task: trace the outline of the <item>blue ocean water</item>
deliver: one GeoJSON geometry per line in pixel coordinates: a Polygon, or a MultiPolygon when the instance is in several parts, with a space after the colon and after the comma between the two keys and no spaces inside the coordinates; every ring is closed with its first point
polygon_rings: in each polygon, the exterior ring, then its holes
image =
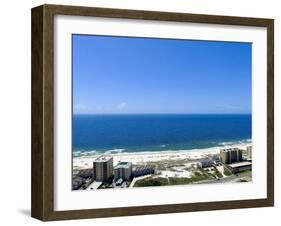
{"type": "Polygon", "coordinates": [[[134,152],[159,151],[187,150],[196,149],[201,149],[219,146],[223,146],[227,143],[236,142],[251,142],[252,115],[248,114],[232,114],[213,114],[209,115],[201,114],[146,114],[140,115],[136,114],[128,115],[73,115],[73,135],[72,139],[73,145],[73,154],[76,156],[99,153],[134,152]]]}

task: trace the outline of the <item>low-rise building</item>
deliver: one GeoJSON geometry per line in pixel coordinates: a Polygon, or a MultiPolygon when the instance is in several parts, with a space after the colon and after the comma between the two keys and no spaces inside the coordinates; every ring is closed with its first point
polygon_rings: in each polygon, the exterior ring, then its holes
{"type": "Polygon", "coordinates": [[[133,176],[136,177],[142,176],[150,174],[154,174],[155,172],[155,170],[153,166],[142,166],[140,167],[136,167],[133,173],[133,176]]]}
{"type": "Polygon", "coordinates": [[[248,170],[251,170],[252,168],[252,162],[248,161],[241,161],[243,162],[238,162],[230,164],[228,166],[233,173],[236,173],[248,170]]]}
{"type": "Polygon", "coordinates": [[[85,183],[85,179],[81,177],[76,177],[72,179],[72,190],[76,190],[80,189],[83,184],[85,183]]]}
{"type": "Polygon", "coordinates": [[[78,176],[86,179],[87,178],[92,177],[93,173],[93,169],[91,168],[89,169],[84,169],[79,171],[77,175],[78,176]]]}
{"type": "Polygon", "coordinates": [[[119,162],[114,168],[114,177],[115,181],[116,181],[121,178],[122,179],[126,181],[129,181],[131,179],[132,173],[132,163],[130,162],[119,162]]]}
{"type": "Polygon", "coordinates": [[[211,167],[213,165],[213,161],[209,159],[204,159],[200,160],[200,166],[203,168],[211,167]]]}

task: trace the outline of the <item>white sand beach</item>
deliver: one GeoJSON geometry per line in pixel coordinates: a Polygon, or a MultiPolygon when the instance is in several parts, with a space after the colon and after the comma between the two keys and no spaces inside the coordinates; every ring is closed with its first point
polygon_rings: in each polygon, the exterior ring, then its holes
{"type": "MultiPolygon", "coordinates": [[[[224,148],[228,148],[235,147],[242,149],[246,149],[247,146],[252,145],[249,143],[242,143],[244,144],[227,145],[223,147],[215,147],[203,149],[184,150],[176,151],[149,152],[124,153],[120,152],[121,153],[109,154],[113,157],[114,165],[121,161],[125,161],[132,162],[134,165],[139,164],[139,165],[146,164],[150,162],[156,162],[170,160],[170,161],[175,160],[187,160],[191,162],[213,156],[214,155],[219,154],[220,149],[224,148]]],[[[91,168],[94,160],[102,154],[92,154],[94,155],[82,156],[73,158],[73,169],[76,170],[91,168]]]]}

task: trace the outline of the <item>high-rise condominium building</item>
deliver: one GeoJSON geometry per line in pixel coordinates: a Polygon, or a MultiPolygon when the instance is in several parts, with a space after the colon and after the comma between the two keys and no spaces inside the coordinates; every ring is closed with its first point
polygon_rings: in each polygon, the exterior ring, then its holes
{"type": "Polygon", "coordinates": [[[106,182],[113,174],[113,157],[109,156],[100,156],[100,157],[93,161],[93,179],[99,182],[106,182]]]}
{"type": "Polygon", "coordinates": [[[242,161],[242,150],[241,150],[237,148],[229,148],[225,149],[221,149],[220,152],[220,158],[221,162],[225,164],[229,164],[235,162],[242,161]]]}
{"type": "Polygon", "coordinates": [[[132,163],[130,162],[119,162],[114,168],[114,179],[117,180],[121,178],[124,180],[130,180],[132,173],[132,163]]]}

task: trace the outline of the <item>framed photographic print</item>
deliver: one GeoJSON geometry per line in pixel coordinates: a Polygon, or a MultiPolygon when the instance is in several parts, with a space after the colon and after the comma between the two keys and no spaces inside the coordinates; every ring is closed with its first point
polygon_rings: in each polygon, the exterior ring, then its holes
{"type": "Polygon", "coordinates": [[[54,5],[43,5],[32,9],[32,216],[45,221],[55,220],[123,216],[134,215],[273,206],[274,202],[274,63],[274,21],[269,19],[203,15],[54,5]]]}

